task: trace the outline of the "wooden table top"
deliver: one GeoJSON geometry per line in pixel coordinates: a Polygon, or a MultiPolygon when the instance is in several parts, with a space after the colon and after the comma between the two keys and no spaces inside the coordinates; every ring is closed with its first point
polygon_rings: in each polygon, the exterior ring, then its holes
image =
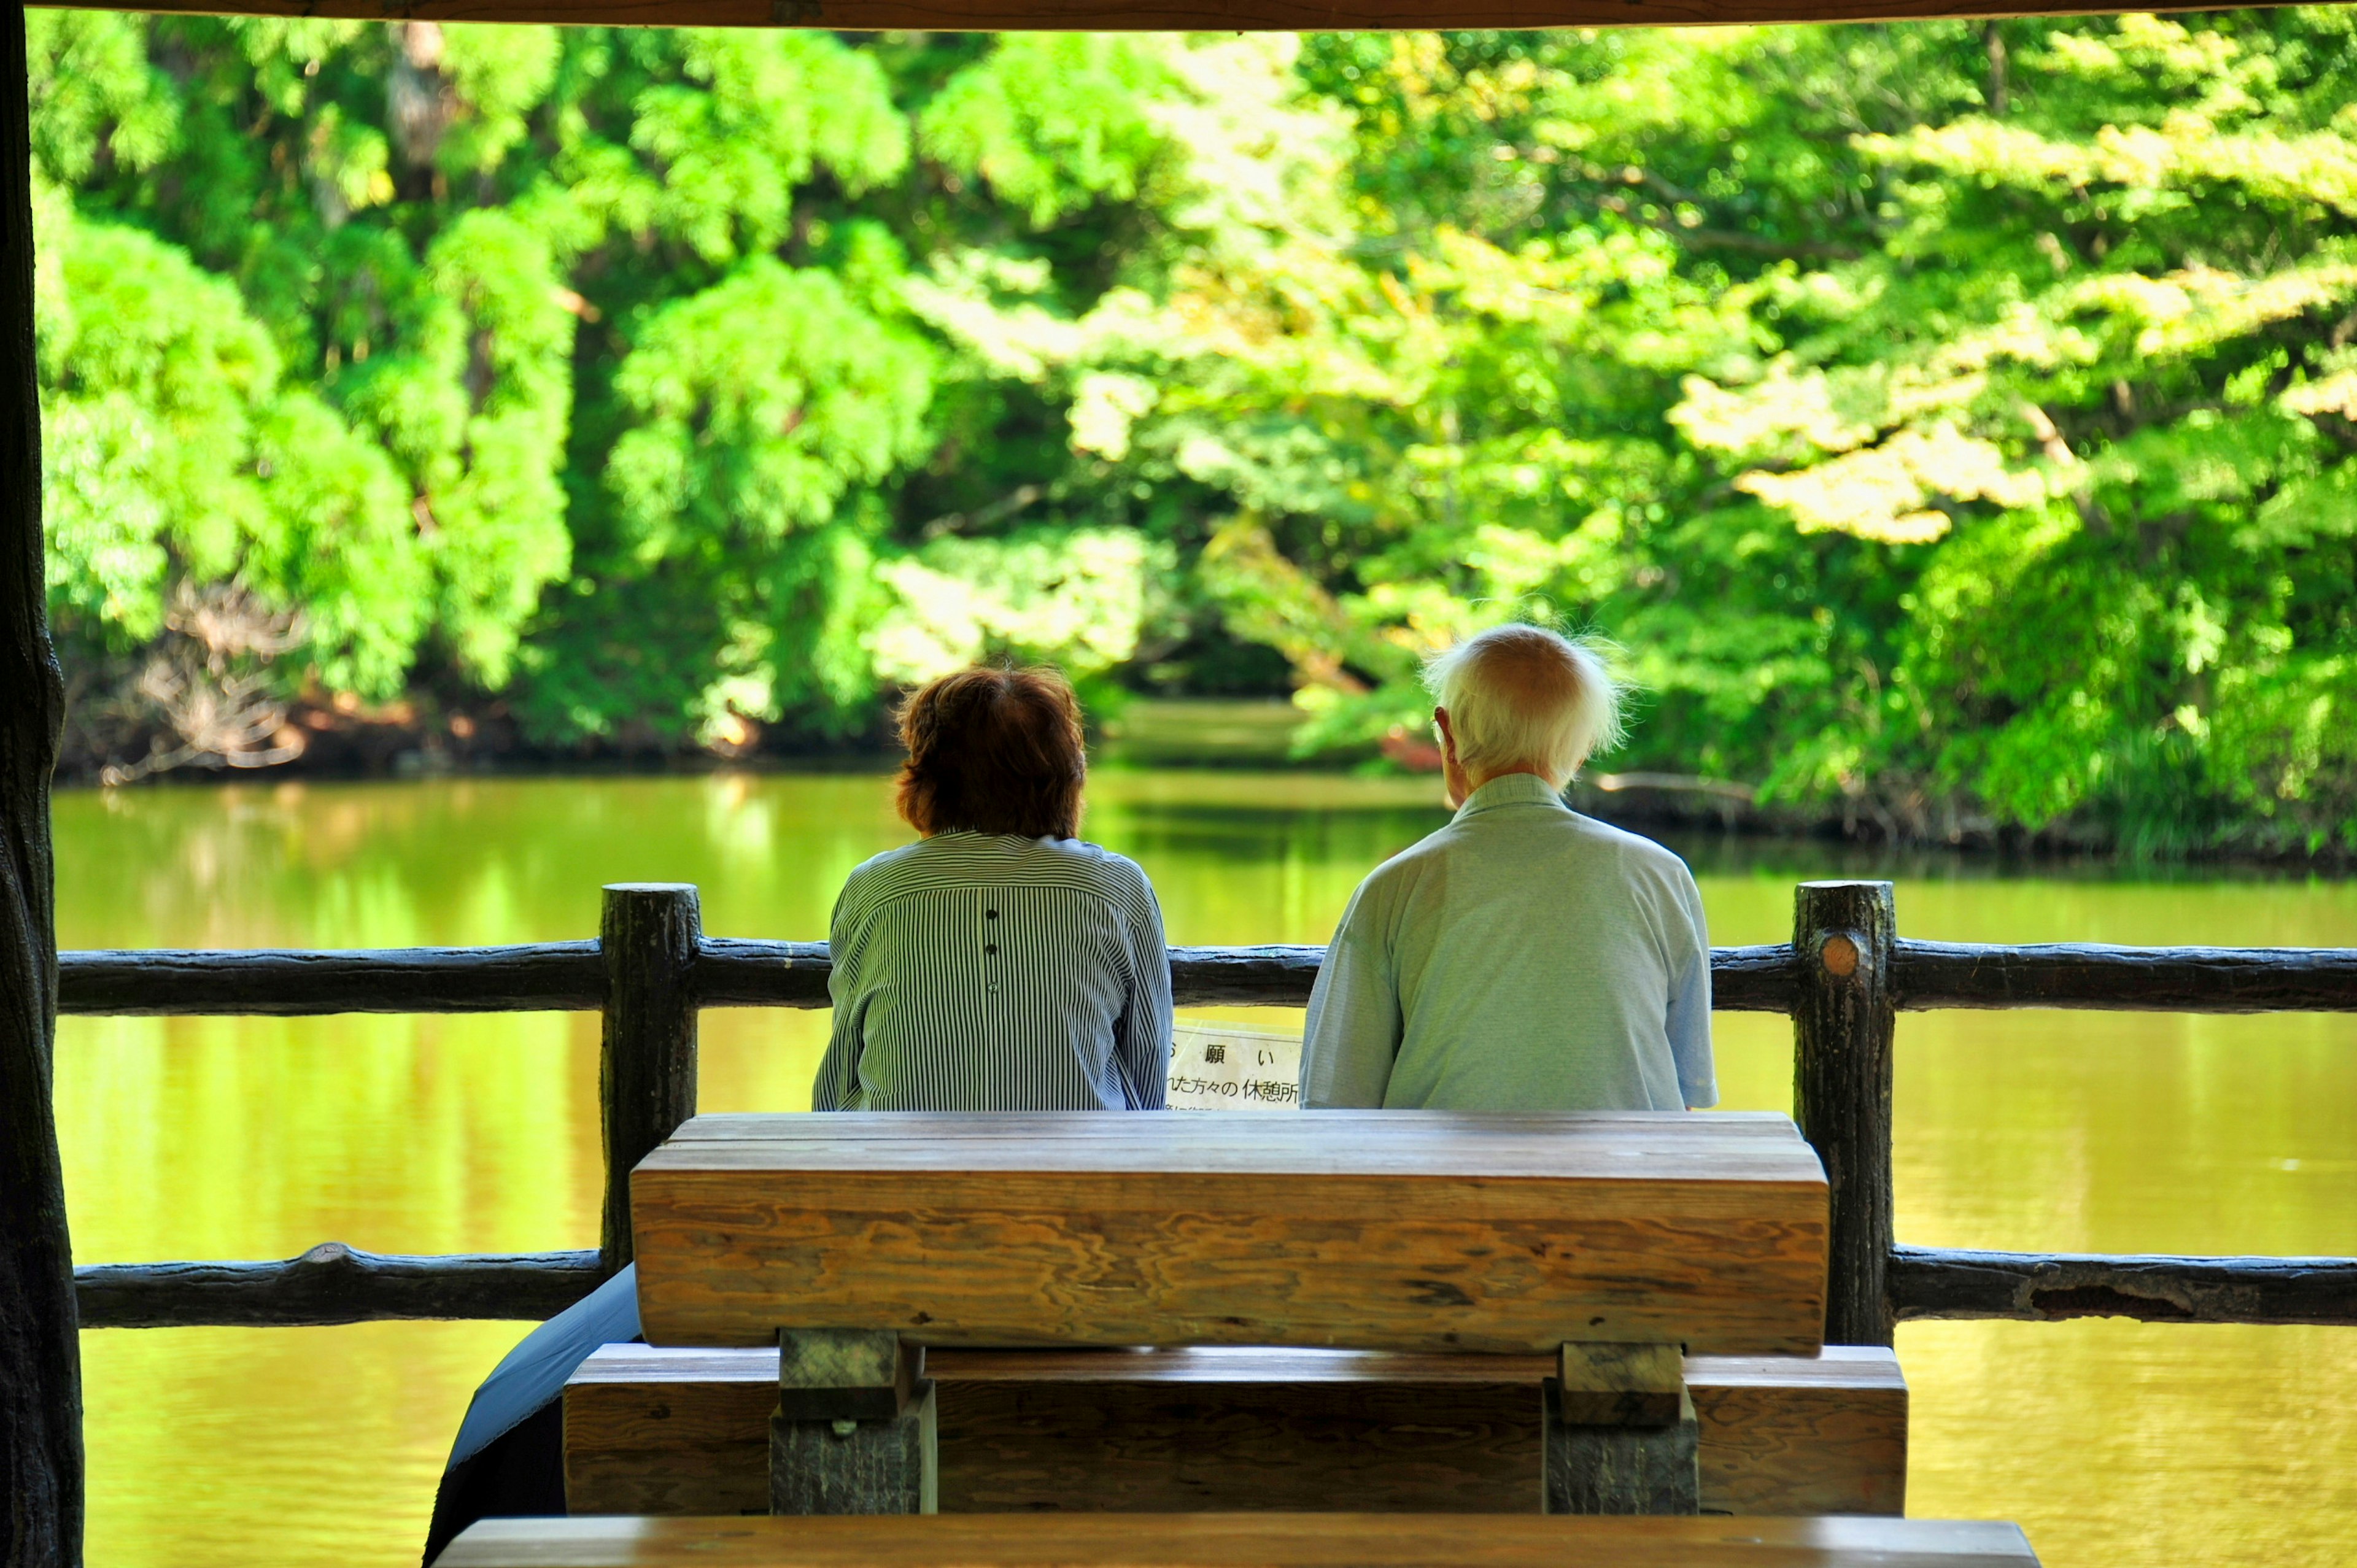
{"type": "Polygon", "coordinates": [[[804,1518],[599,1518],[485,1520],[469,1528],[437,1560],[437,1568],[2037,1568],[2037,1560],[2017,1526],[2002,1522],[1886,1519],[1573,1518],[1523,1515],[1283,1514],[1038,1514],[804,1518]]]}
{"type": "Polygon", "coordinates": [[[1822,1167],[1789,1117],[1775,1113],[1505,1113],[1319,1112],[1279,1118],[1173,1112],[717,1114],[693,1118],[637,1167],[639,1172],[699,1171],[1331,1176],[1564,1180],[1650,1178],[1823,1186],[1822,1167]]]}

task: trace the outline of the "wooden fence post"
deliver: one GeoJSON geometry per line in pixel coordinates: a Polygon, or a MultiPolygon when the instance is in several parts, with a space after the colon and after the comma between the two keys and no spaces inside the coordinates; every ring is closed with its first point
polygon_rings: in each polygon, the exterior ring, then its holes
{"type": "Polygon", "coordinates": [[[630,1226],[629,1179],[631,1169],[696,1111],[698,1005],[693,988],[693,968],[701,937],[699,897],[694,885],[620,884],[605,886],[600,946],[606,978],[600,1082],[606,1172],[600,1260],[608,1276],[634,1259],[630,1226]]]}
{"type": "Polygon", "coordinates": [[[1793,946],[1800,982],[1795,1010],[1794,1118],[1824,1163],[1832,1193],[1826,1335],[1827,1343],[1889,1346],[1893,1337],[1887,1278],[1894,1241],[1891,1113],[1895,1010],[1890,976],[1896,915],[1892,885],[1886,882],[1815,882],[1796,889],[1793,946]]]}

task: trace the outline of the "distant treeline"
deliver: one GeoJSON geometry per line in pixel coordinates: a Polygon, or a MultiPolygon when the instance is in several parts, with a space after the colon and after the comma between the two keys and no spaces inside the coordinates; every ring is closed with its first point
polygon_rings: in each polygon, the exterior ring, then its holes
{"type": "Polygon", "coordinates": [[[640,31],[31,13],[52,607],[70,667],[76,764],[125,779],[178,766],[266,765],[377,730],[542,755],[793,748],[870,738],[893,689],[978,656],[1053,659],[1095,693],[1296,693],[1308,751],[1416,744],[1420,652],[1514,615],[1613,637],[1644,693],[1632,742],[1604,767],[1748,786],[1773,811],[1929,840],[2040,834],[2150,850],[2357,851],[2357,15],[2340,7],[2153,16],[1711,31],[1208,38],[640,31]]]}

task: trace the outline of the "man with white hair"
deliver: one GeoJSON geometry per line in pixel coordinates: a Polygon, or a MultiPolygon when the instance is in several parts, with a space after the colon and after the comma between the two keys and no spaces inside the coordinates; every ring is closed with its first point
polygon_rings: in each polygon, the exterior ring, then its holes
{"type": "Polygon", "coordinates": [[[1362,882],[1343,916],[1312,993],[1300,1073],[1304,1106],[1480,1110],[1674,1110],[1714,1105],[1708,947],[1699,894],[1685,864],[1661,845],[1571,811],[1561,794],[1592,751],[1619,740],[1619,694],[1600,659],[1582,644],[1533,626],[1506,625],[1483,632],[1433,660],[1428,669],[1452,822],[1377,868],[1362,882]]]}

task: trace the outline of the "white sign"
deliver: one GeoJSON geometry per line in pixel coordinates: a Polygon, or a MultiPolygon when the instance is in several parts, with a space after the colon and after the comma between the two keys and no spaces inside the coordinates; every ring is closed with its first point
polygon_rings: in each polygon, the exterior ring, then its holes
{"type": "Polygon", "coordinates": [[[1222,1023],[1182,1023],[1176,1025],[1168,1086],[1168,1105],[1174,1110],[1281,1111],[1298,1107],[1297,1083],[1302,1041],[1298,1036],[1222,1023]]]}

